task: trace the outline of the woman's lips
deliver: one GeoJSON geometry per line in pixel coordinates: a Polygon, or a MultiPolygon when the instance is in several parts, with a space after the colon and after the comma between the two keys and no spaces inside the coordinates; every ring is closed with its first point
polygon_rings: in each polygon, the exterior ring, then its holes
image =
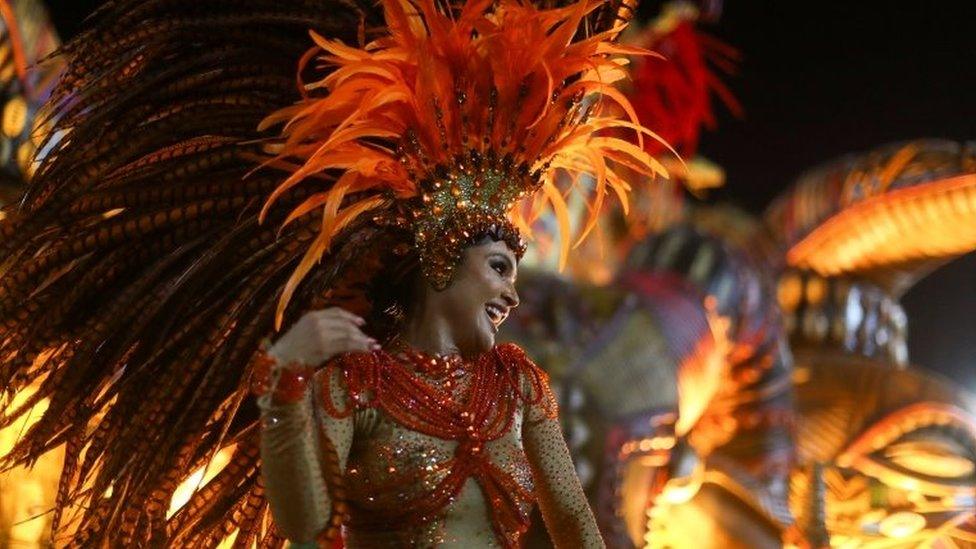
{"type": "Polygon", "coordinates": [[[504,322],[507,317],[507,308],[491,303],[485,304],[485,311],[489,320],[496,332],[497,332],[499,326],[504,322]]]}

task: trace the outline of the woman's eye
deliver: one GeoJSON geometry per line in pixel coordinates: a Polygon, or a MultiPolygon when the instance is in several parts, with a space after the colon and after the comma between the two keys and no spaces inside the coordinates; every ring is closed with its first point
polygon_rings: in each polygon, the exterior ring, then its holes
{"type": "Polygon", "coordinates": [[[492,262],[491,267],[499,274],[503,276],[507,273],[507,267],[504,263],[500,262],[492,262]]]}

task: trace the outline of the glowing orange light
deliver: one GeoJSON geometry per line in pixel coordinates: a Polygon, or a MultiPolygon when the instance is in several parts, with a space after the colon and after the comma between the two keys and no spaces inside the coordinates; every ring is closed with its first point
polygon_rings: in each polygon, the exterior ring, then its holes
{"type": "Polygon", "coordinates": [[[882,520],[879,526],[880,532],[887,537],[892,538],[904,538],[912,535],[922,530],[926,526],[926,521],[924,517],[914,512],[899,512],[891,515],[882,520]]]}
{"type": "Polygon", "coordinates": [[[175,491],[171,501],[167,516],[168,519],[189,501],[195,491],[207,483],[225,467],[233,454],[234,446],[230,446],[220,450],[214,457],[208,466],[202,467],[195,471],[185,480],[181,483],[175,491]]]}
{"type": "Polygon", "coordinates": [[[697,494],[701,487],[704,477],[704,469],[700,461],[695,467],[692,474],[686,477],[670,479],[666,484],[661,496],[667,503],[674,505],[679,505],[688,502],[697,494]]]}
{"type": "MultiPolygon", "coordinates": [[[[49,516],[45,512],[53,503],[63,456],[63,446],[41,457],[31,470],[20,466],[0,475],[0,523],[10,526],[3,534],[4,539],[0,539],[0,546],[41,547],[49,536],[49,516]]],[[[12,450],[21,434],[40,418],[48,405],[48,399],[43,399],[21,418],[0,432],[0,455],[5,455],[12,450]]],[[[17,393],[4,410],[15,411],[37,391],[39,383],[17,393]]]]}
{"type": "Polygon", "coordinates": [[[823,275],[834,275],[868,268],[936,257],[951,257],[976,249],[976,174],[967,174],[920,186],[895,190],[850,206],[825,222],[789,250],[787,257],[789,265],[812,269],[823,275]]]}
{"type": "Polygon", "coordinates": [[[802,282],[799,276],[795,273],[789,273],[781,278],[777,290],[777,296],[779,304],[784,310],[791,311],[797,308],[801,298],[802,292],[802,282]]]}

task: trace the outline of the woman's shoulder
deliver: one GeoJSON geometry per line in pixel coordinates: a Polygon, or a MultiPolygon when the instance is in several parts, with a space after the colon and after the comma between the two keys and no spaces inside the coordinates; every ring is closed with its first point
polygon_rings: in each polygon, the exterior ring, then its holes
{"type": "Polygon", "coordinates": [[[548,374],[531,360],[520,346],[512,342],[496,345],[495,350],[507,367],[517,370],[519,382],[519,393],[531,410],[527,418],[534,421],[555,418],[559,414],[555,396],[552,391],[548,374]]]}
{"type": "Polygon", "coordinates": [[[495,346],[493,350],[494,352],[506,366],[517,369],[524,374],[528,374],[534,377],[549,378],[544,370],[537,365],[520,346],[514,343],[503,343],[495,346]]]}
{"type": "Polygon", "coordinates": [[[378,372],[384,361],[378,359],[376,352],[350,352],[333,357],[316,371],[316,384],[320,389],[320,393],[326,412],[331,416],[338,418],[348,417],[353,411],[371,407],[377,389],[376,385],[378,372]]]}
{"type": "Polygon", "coordinates": [[[497,344],[494,348],[493,351],[505,358],[519,359],[531,362],[531,360],[523,349],[518,344],[509,342],[497,344]]]}

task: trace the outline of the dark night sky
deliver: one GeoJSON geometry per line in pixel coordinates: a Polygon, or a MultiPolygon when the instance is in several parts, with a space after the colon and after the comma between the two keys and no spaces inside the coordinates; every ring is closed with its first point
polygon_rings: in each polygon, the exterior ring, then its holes
{"type": "MultiPolygon", "coordinates": [[[[976,139],[976,5],[971,0],[849,1],[726,0],[722,20],[709,30],[740,50],[743,57],[740,74],[728,82],[747,112],[742,120],[721,116],[719,131],[703,136],[701,152],[727,169],[728,186],[713,198],[734,201],[758,214],[802,170],[845,153],[868,149],[882,143],[920,137],[938,137],[959,140],[976,139]]],[[[970,254],[922,280],[904,299],[910,321],[910,347],[914,363],[938,370],[976,391],[976,254],[970,254]]],[[[63,38],[75,34],[83,16],[98,3],[91,0],[50,1],[53,19],[63,38]]]]}

